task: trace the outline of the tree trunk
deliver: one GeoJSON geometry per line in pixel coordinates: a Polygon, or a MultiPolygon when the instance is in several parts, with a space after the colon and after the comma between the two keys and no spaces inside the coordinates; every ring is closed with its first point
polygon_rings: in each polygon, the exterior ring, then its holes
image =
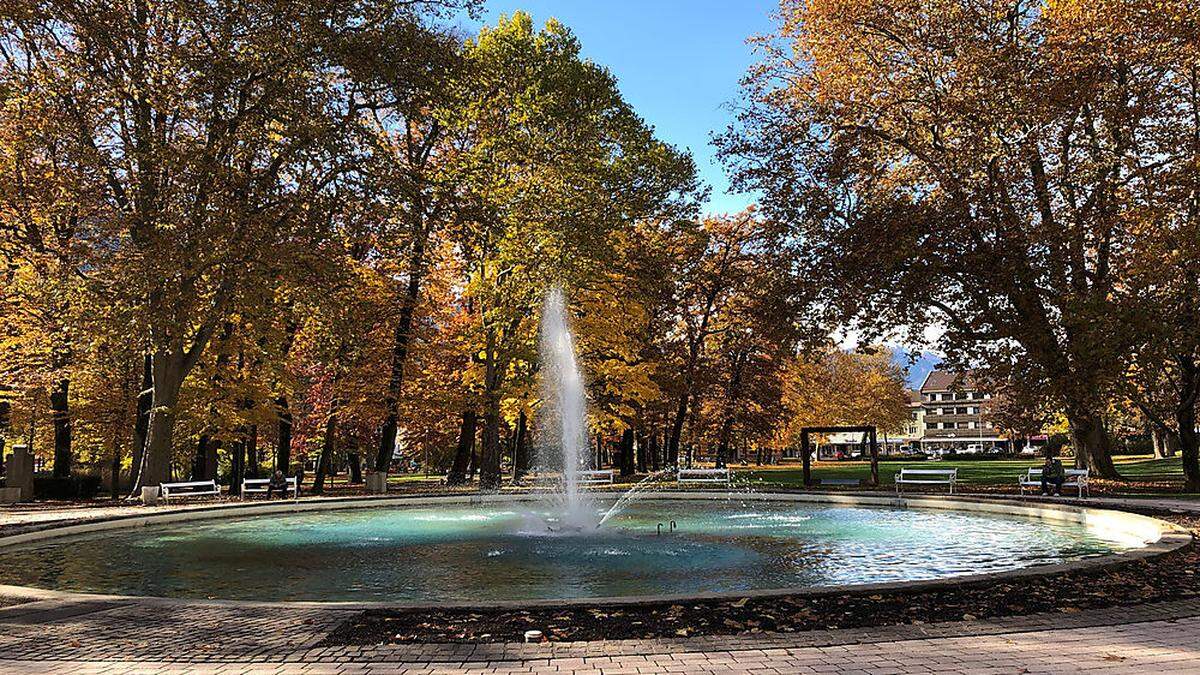
{"type": "Polygon", "coordinates": [[[630,476],[634,474],[635,467],[634,448],[634,433],[632,428],[626,428],[622,434],[620,445],[620,466],[619,468],[621,476],[630,476]]]}
{"type": "Polygon", "coordinates": [[[337,410],[335,406],[330,412],[325,427],[321,451],[319,456],[313,484],[311,490],[313,494],[322,494],[335,446],[335,440],[337,410]]]}
{"type": "Polygon", "coordinates": [[[1200,435],[1196,431],[1196,407],[1194,405],[1177,408],[1176,418],[1179,429],[1178,439],[1183,471],[1185,478],[1185,489],[1189,492],[1200,492],[1200,435]]]}
{"type": "Polygon", "coordinates": [[[500,366],[497,362],[495,328],[488,326],[486,335],[485,358],[485,407],[484,414],[483,445],[479,468],[480,478],[480,489],[489,491],[498,490],[501,483],[500,462],[501,458],[500,427],[500,387],[502,375],[500,366]]]}
{"type": "Polygon", "coordinates": [[[647,473],[648,461],[647,455],[648,451],[647,444],[647,435],[643,432],[638,432],[635,438],[636,448],[636,471],[639,473],[647,473]]]}
{"type": "MultiPolygon", "coordinates": [[[[111,499],[115,500],[119,498],[120,492],[121,452],[120,444],[117,438],[113,438],[111,455],[112,459],[111,464],[110,489],[111,499]]],[[[0,443],[0,457],[3,457],[3,445],[0,443]]]]}
{"type": "Polygon", "coordinates": [[[193,460],[191,475],[191,480],[197,481],[208,479],[209,470],[208,467],[209,449],[211,442],[210,436],[206,433],[202,433],[199,437],[193,460]]]}
{"type": "Polygon", "coordinates": [[[529,455],[527,425],[527,414],[522,410],[518,417],[513,450],[513,480],[519,480],[528,473],[530,464],[529,455]]]}
{"type": "Polygon", "coordinates": [[[146,441],[137,482],[134,486],[135,493],[141,486],[156,486],[168,481],[171,467],[173,435],[178,398],[184,375],[182,368],[175,360],[161,353],[154,356],[152,362],[152,400],[148,424],[146,441]]]}
{"type": "Polygon", "coordinates": [[[138,493],[140,486],[158,486],[169,478],[172,464],[172,445],[177,403],[182,385],[188,374],[196,364],[212,336],[214,324],[206,324],[199,329],[190,346],[183,348],[176,346],[169,348],[160,348],[153,352],[151,358],[152,400],[145,447],[137,481],[134,485],[134,492],[138,493]]]}
{"type": "Polygon", "coordinates": [[[1077,464],[1089,469],[1092,475],[1111,480],[1121,480],[1112,461],[1111,450],[1111,441],[1104,424],[1102,417],[1098,414],[1087,412],[1068,412],[1068,419],[1072,444],[1075,449],[1077,464]]]}
{"type": "Polygon", "coordinates": [[[808,433],[802,431],[801,440],[802,478],[804,487],[812,487],[811,468],[813,449],[810,437],[808,433]]]}
{"type": "Polygon", "coordinates": [[[717,467],[720,468],[726,467],[731,461],[731,450],[730,439],[734,420],[732,415],[726,417],[722,425],[719,437],[718,446],[717,467]]]}
{"type": "Polygon", "coordinates": [[[480,490],[493,491],[498,490],[501,485],[501,456],[499,400],[497,396],[492,396],[488,402],[485,414],[483,436],[483,447],[479,464],[480,490]]]}
{"type": "Polygon", "coordinates": [[[667,442],[665,462],[669,466],[679,466],[679,451],[681,436],[690,401],[690,389],[681,395],[671,426],[667,442]]]}
{"type": "Polygon", "coordinates": [[[463,412],[461,417],[460,432],[452,465],[447,478],[447,484],[451,486],[458,486],[467,483],[467,472],[475,442],[477,422],[477,414],[472,408],[463,412]]]}
{"type": "Polygon", "coordinates": [[[1176,408],[1175,415],[1182,466],[1185,478],[1185,489],[1189,492],[1200,492],[1200,435],[1196,433],[1197,411],[1197,404],[1200,397],[1200,365],[1192,358],[1186,356],[1179,359],[1180,367],[1180,399],[1176,408]]]}
{"type": "Polygon", "coordinates": [[[63,478],[71,476],[72,454],[72,434],[69,410],[69,379],[62,379],[56,382],[50,397],[54,434],[54,453],[53,476],[57,478],[63,478]]]}
{"type": "Polygon", "coordinates": [[[242,482],[246,475],[246,443],[244,439],[239,439],[233,443],[230,449],[231,454],[230,459],[230,478],[229,495],[241,496],[241,491],[242,482]]]}
{"type": "Polygon", "coordinates": [[[281,395],[276,400],[279,411],[278,434],[275,458],[275,469],[282,471],[285,475],[289,474],[291,457],[292,420],[287,397],[281,395]]]}
{"type": "Polygon", "coordinates": [[[349,484],[359,484],[363,483],[362,470],[362,456],[357,450],[349,455],[348,460],[350,475],[349,484]]]}
{"type": "Polygon", "coordinates": [[[375,471],[386,471],[390,465],[397,438],[399,407],[399,403],[415,311],[419,298],[425,263],[425,240],[423,234],[414,238],[413,248],[409,258],[408,273],[408,282],[404,299],[401,304],[399,318],[394,335],[389,385],[385,404],[387,415],[382,430],[380,444],[374,465],[375,471]]]}
{"type": "Polygon", "coordinates": [[[746,350],[740,350],[736,353],[728,384],[725,389],[725,394],[722,407],[723,419],[718,445],[717,466],[722,468],[728,465],[732,459],[730,452],[734,450],[731,446],[731,438],[734,421],[734,407],[740,396],[742,373],[750,352],[746,350]]]}
{"type": "Polygon", "coordinates": [[[1171,435],[1169,430],[1162,427],[1152,422],[1148,424],[1149,434],[1151,438],[1154,455],[1155,459],[1163,459],[1170,458],[1174,453],[1176,444],[1171,443],[1171,435]]]}
{"type": "Polygon", "coordinates": [[[656,472],[662,469],[661,446],[659,440],[659,432],[656,430],[650,434],[650,446],[649,450],[650,454],[651,470],[656,472]]]}
{"type": "Polygon", "coordinates": [[[247,459],[246,464],[246,475],[250,478],[260,478],[260,468],[257,425],[250,425],[245,435],[246,455],[247,459]]]}

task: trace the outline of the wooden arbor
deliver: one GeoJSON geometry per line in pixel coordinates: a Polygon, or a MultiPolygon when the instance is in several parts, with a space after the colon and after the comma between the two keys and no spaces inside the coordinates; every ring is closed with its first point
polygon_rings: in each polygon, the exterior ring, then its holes
{"type": "Polygon", "coordinates": [[[847,432],[866,433],[869,437],[869,445],[871,476],[871,484],[876,487],[879,485],[878,466],[878,448],[876,427],[871,425],[858,426],[803,427],[801,431],[801,445],[803,480],[805,487],[811,487],[811,461],[812,445],[810,441],[810,433],[830,433],[847,432]]]}

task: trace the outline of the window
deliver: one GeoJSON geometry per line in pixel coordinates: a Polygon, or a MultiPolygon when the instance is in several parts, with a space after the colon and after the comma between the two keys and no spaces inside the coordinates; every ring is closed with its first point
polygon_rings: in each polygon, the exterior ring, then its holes
{"type": "Polygon", "coordinates": [[[930,422],[926,424],[926,428],[935,430],[939,428],[939,423],[935,422],[930,422]]]}
{"type": "Polygon", "coordinates": [[[967,407],[958,407],[957,410],[957,414],[962,415],[969,414],[969,408],[967,407]]]}

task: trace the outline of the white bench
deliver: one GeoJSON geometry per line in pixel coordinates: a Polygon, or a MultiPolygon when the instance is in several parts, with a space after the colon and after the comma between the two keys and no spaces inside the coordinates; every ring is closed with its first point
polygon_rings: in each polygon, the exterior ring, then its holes
{"type": "Polygon", "coordinates": [[[220,496],[220,488],[214,479],[209,481],[197,481],[160,484],[160,494],[165,504],[172,497],[211,496],[220,496]]]}
{"type": "Polygon", "coordinates": [[[610,469],[606,470],[587,470],[578,472],[578,484],[584,486],[610,484],[614,484],[614,471],[610,469]]]}
{"type": "MultiPolygon", "coordinates": [[[[1065,478],[1062,487],[1071,487],[1077,489],[1079,498],[1083,498],[1086,493],[1090,496],[1088,483],[1089,469],[1068,469],[1064,470],[1065,478]]],[[[1043,469],[1039,468],[1030,468],[1018,478],[1021,497],[1025,495],[1026,488],[1037,488],[1040,492],[1043,469]]]]}
{"type": "Polygon", "coordinates": [[[902,485],[949,485],[949,494],[953,494],[955,483],[957,479],[957,469],[920,469],[902,468],[894,477],[897,494],[900,494],[902,485]]]}
{"type": "MultiPolygon", "coordinates": [[[[244,500],[247,495],[252,495],[261,494],[265,495],[269,492],[270,479],[256,478],[248,478],[243,480],[241,490],[241,495],[244,500]]],[[[293,476],[285,477],[286,485],[284,489],[284,497],[289,490],[294,498],[298,498],[299,494],[298,489],[297,477],[293,476]]]]}
{"type": "Polygon", "coordinates": [[[679,484],[692,483],[708,483],[729,485],[730,481],[730,473],[728,468],[698,469],[692,469],[680,468],[677,472],[677,481],[679,484]]]}

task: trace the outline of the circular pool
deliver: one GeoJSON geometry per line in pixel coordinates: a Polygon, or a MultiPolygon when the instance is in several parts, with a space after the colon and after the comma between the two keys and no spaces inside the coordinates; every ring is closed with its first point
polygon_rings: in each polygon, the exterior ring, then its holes
{"type": "Polygon", "coordinates": [[[130,595],[268,601],[375,601],[425,604],[685,595],[937,579],[1059,563],[1137,549],[1158,539],[1155,528],[1120,528],[1094,518],[1033,518],[997,512],[887,507],[770,499],[656,499],[632,503],[594,533],[550,533],[534,502],[448,502],[238,515],[98,531],[0,546],[0,583],[67,591],[130,595]]]}

